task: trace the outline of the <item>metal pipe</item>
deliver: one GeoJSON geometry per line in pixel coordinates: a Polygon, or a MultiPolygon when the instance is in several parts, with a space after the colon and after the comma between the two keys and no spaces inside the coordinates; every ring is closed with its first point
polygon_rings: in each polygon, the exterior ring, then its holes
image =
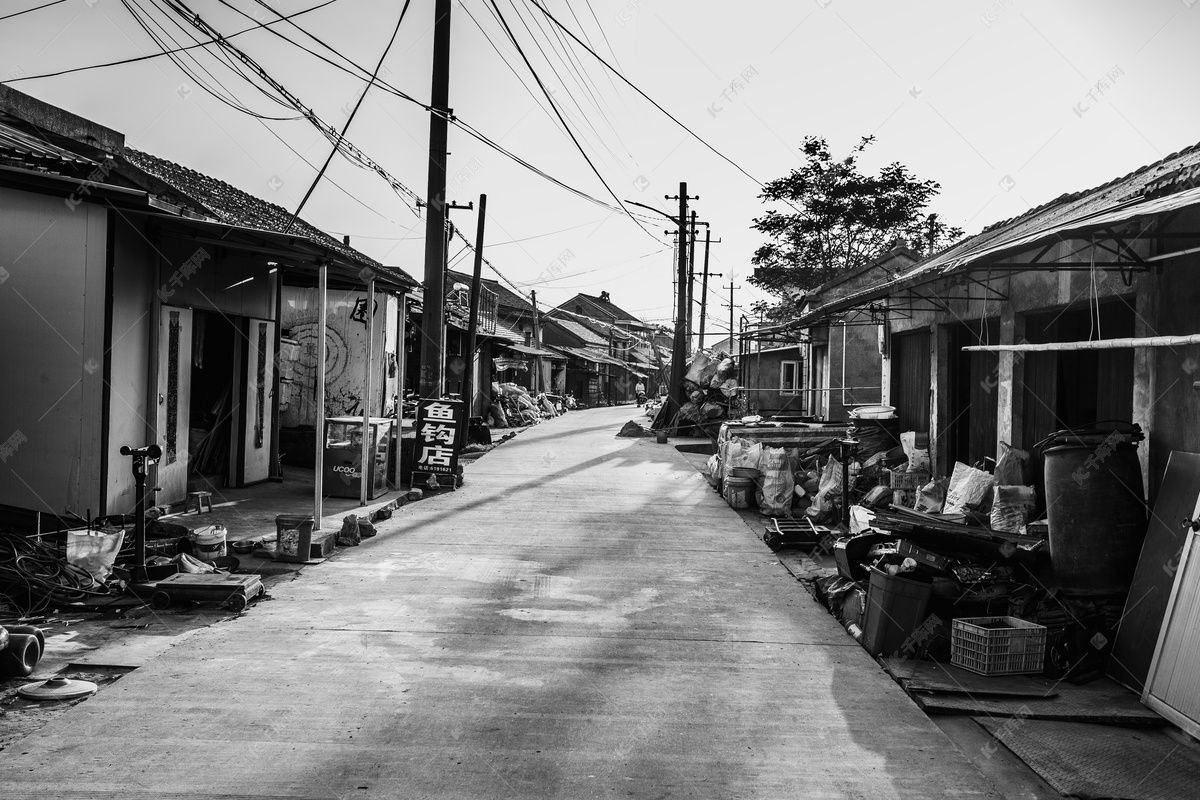
{"type": "Polygon", "coordinates": [[[370,424],[372,413],[374,340],[374,305],[375,297],[373,276],[367,279],[366,317],[367,323],[367,355],[364,376],[363,415],[363,426],[361,446],[360,487],[360,505],[366,505],[370,496],[369,474],[372,458],[373,441],[370,424]]]}
{"type": "Polygon", "coordinates": [[[320,530],[323,513],[323,484],[325,424],[326,353],[328,264],[323,262],[319,267],[318,282],[318,317],[316,351],[316,392],[314,474],[314,531],[320,530]]]}

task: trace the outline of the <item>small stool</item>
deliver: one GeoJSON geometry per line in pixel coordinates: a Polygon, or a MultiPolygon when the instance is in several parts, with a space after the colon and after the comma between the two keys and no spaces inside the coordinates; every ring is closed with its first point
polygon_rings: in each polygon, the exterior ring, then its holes
{"type": "Polygon", "coordinates": [[[194,500],[197,515],[203,512],[203,504],[207,503],[209,513],[212,513],[211,492],[205,491],[196,491],[188,494],[187,502],[185,506],[185,512],[190,510],[194,500]]]}

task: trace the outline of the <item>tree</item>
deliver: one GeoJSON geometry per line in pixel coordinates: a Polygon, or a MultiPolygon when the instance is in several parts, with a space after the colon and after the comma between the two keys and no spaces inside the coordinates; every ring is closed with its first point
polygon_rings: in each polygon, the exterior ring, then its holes
{"type": "Polygon", "coordinates": [[[899,239],[921,254],[933,254],[962,236],[962,230],[944,225],[936,214],[924,212],[929,202],[937,195],[941,185],[932,180],[919,180],[901,163],[888,164],[875,175],[864,175],[858,164],[859,157],[874,140],[874,136],[863,137],[846,158],[835,161],[824,138],[808,136],[802,148],[807,162],[784,177],[768,182],[760,196],[764,203],[786,205],[785,211],[770,207],[752,226],[770,238],[753,256],[754,275],[748,279],[754,284],[786,300],[782,305],[767,310],[771,317],[785,318],[795,311],[794,298],[847,271],[866,265],[899,239]]]}

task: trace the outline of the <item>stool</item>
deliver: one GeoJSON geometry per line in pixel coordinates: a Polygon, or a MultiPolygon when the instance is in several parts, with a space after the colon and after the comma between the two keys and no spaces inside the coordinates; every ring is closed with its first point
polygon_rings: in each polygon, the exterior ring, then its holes
{"type": "Polygon", "coordinates": [[[205,491],[196,491],[188,494],[187,502],[185,506],[185,512],[190,510],[194,500],[197,515],[203,512],[203,504],[207,503],[209,513],[212,513],[211,492],[205,491]]]}

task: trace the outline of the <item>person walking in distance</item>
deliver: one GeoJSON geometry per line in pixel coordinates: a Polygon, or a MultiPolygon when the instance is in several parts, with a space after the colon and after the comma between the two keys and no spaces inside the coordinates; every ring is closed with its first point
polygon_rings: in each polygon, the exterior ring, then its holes
{"type": "Polygon", "coordinates": [[[638,407],[642,407],[646,400],[646,389],[644,383],[639,379],[635,386],[635,393],[638,407]]]}

